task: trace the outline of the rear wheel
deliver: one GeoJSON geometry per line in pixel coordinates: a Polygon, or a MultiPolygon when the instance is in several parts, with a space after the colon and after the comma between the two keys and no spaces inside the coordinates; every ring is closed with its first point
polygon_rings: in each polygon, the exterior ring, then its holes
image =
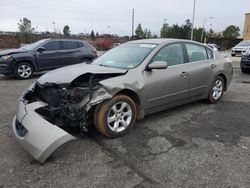
{"type": "Polygon", "coordinates": [[[14,74],[16,78],[21,79],[28,79],[32,77],[33,75],[33,71],[34,73],[33,67],[28,63],[22,62],[24,63],[20,63],[15,66],[14,70],[14,74]]]}
{"type": "Polygon", "coordinates": [[[213,104],[220,100],[222,98],[224,90],[225,84],[224,80],[221,76],[217,76],[214,82],[213,83],[212,88],[210,90],[208,98],[208,101],[213,104]]]}
{"type": "Polygon", "coordinates": [[[98,131],[106,136],[110,137],[112,138],[121,136],[125,134],[131,129],[135,122],[136,118],[136,106],[133,100],[129,97],[125,95],[118,95],[109,100],[104,102],[98,106],[97,107],[95,111],[94,118],[95,125],[98,131]]]}

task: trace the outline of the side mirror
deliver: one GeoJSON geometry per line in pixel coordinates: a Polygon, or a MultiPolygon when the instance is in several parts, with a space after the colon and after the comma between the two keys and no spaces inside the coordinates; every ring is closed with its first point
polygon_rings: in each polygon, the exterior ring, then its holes
{"type": "Polygon", "coordinates": [[[45,49],[44,47],[40,47],[36,50],[41,53],[46,50],[45,49]]]}
{"type": "Polygon", "coordinates": [[[147,68],[149,69],[147,70],[160,69],[165,69],[169,66],[168,65],[166,61],[155,61],[151,63],[150,63],[147,68]]]}

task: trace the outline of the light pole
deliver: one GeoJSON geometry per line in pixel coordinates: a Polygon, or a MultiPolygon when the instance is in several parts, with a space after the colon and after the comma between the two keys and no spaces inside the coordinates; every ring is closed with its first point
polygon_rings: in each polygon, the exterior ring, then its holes
{"type": "Polygon", "coordinates": [[[195,12],[196,4],[196,0],[194,0],[193,11],[192,24],[191,38],[191,40],[193,40],[194,28],[194,24],[195,12]]]}
{"type": "Polygon", "coordinates": [[[110,27],[112,26],[108,25],[107,28],[108,26],[108,32],[110,36],[110,27]]]}
{"type": "Polygon", "coordinates": [[[203,41],[204,29],[206,22],[208,19],[213,19],[213,17],[207,17],[209,18],[205,18],[203,22],[203,25],[201,37],[201,43],[203,41]]]}
{"type": "Polygon", "coordinates": [[[132,35],[131,37],[133,41],[134,33],[134,7],[132,10],[132,33],[131,31],[132,35]]]}
{"type": "Polygon", "coordinates": [[[56,33],[55,24],[55,22],[52,22],[54,30],[54,33],[56,33]]]}

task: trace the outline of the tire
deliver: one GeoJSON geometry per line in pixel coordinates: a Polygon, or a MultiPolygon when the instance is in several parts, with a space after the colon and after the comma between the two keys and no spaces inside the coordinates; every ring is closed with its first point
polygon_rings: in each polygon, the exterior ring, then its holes
{"type": "Polygon", "coordinates": [[[232,58],[233,57],[237,56],[235,54],[231,54],[232,58]]]}
{"type": "Polygon", "coordinates": [[[31,64],[23,62],[18,64],[17,64],[14,69],[14,76],[18,79],[28,79],[32,77],[34,72],[34,70],[31,64]]]}
{"type": "Polygon", "coordinates": [[[242,73],[248,73],[248,70],[244,68],[241,68],[242,73]]]}
{"type": "Polygon", "coordinates": [[[125,95],[118,95],[107,101],[105,101],[97,106],[94,113],[94,123],[97,130],[102,134],[108,137],[113,138],[122,136],[126,134],[133,126],[135,122],[136,118],[137,111],[136,106],[133,100],[129,97],[125,95]]]}
{"type": "Polygon", "coordinates": [[[213,104],[217,102],[222,98],[225,86],[225,82],[223,78],[221,76],[217,76],[215,79],[209,92],[208,101],[213,104]]]}

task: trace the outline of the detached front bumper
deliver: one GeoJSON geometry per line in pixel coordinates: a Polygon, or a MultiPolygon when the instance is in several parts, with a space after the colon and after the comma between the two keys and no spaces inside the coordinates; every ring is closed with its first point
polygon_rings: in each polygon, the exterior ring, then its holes
{"type": "Polygon", "coordinates": [[[22,147],[28,152],[37,160],[43,163],[58,147],[67,142],[76,138],[66,132],[57,126],[52,124],[46,120],[40,115],[36,112],[36,108],[37,109],[47,105],[42,102],[34,102],[26,105],[23,101],[20,101],[17,113],[13,120],[12,125],[15,137],[22,147]]]}

